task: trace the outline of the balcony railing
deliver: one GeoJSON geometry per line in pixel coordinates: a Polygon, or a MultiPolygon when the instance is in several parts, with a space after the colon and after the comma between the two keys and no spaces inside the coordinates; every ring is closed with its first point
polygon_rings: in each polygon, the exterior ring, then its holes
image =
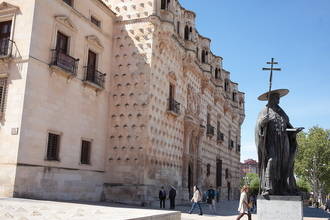
{"type": "Polygon", "coordinates": [[[174,112],[176,114],[180,114],[180,103],[173,99],[169,99],[168,111],[174,112]]]}
{"type": "Polygon", "coordinates": [[[102,88],[104,88],[104,86],[105,78],[106,74],[99,71],[92,67],[86,66],[85,67],[85,81],[87,81],[97,85],[98,86],[102,88]]]}
{"type": "Polygon", "coordinates": [[[220,142],[224,141],[224,134],[220,132],[217,132],[217,141],[220,142]]]}
{"type": "Polygon", "coordinates": [[[210,136],[213,136],[214,134],[214,129],[215,131],[214,127],[209,124],[207,124],[207,133],[206,134],[210,136]]]}
{"type": "Polygon", "coordinates": [[[68,72],[72,74],[76,76],[79,59],[76,59],[66,54],[61,52],[58,50],[54,49],[53,51],[52,49],[52,58],[51,65],[57,66],[68,72]]]}
{"type": "Polygon", "coordinates": [[[5,39],[0,39],[0,57],[10,57],[12,56],[14,41],[11,40],[7,38],[3,38],[5,39]]]}

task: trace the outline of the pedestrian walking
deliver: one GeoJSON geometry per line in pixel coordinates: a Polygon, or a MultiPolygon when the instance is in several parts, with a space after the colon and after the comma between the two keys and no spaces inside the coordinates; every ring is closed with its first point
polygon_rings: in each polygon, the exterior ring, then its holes
{"type": "Polygon", "coordinates": [[[240,214],[239,215],[236,220],[240,220],[244,215],[248,215],[248,220],[251,220],[251,213],[249,211],[249,207],[248,194],[247,194],[249,190],[248,187],[249,186],[243,186],[242,190],[241,188],[241,193],[240,197],[239,206],[238,210],[240,214]]]}
{"type": "Polygon", "coordinates": [[[250,201],[252,205],[251,208],[251,212],[253,212],[253,214],[256,210],[256,195],[252,195],[251,197],[251,201],[250,201]]]}
{"type": "Polygon", "coordinates": [[[176,191],[174,187],[172,185],[171,188],[169,192],[170,205],[170,209],[175,209],[175,203],[176,191]]]}
{"type": "Polygon", "coordinates": [[[166,191],[165,191],[163,186],[162,186],[160,191],[159,192],[160,207],[161,208],[165,208],[166,193],[166,191]]]}
{"type": "Polygon", "coordinates": [[[194,192],[193,196],[191,200],[192,204],[191,211],[190,209],[189,214],[191,214],[197,205],[199,207],[200,213],[199,215],[203,215],[202,209],[200,203],[200,202],[202,199],[202,195],[200,191],[197,186],[194,186],[193,190],[194,192]]]}
{"type": "Polygon", "coordinates": [[[206,198],[207,203],[209,206],[210,212],[213,212],[211,213],[216,214],[215,198],[215,193],[216,195],[215,191],[211,185],[207,192],[207,200],[206,198]]]}

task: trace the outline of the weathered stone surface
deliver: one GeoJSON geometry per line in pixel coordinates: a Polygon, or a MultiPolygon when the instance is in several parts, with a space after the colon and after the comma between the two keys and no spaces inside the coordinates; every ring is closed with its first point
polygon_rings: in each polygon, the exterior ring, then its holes
{"type": "Polygon", "coordinates": [[[300,196],[267,196],[269,197],[258,196],[257,203],[257,212],[258,220],[289,220],[287,219],[294,220],[302,220],[303,218],[303,205],[302,200],[300,196]]]}
{"type": "Polygon", "coordinates": [[[0,65],[8,74],[6,110],[0,122],[0,151],[7,154],[0,154],[0,195],[55,200],[115,201],[149,206],[157,202],[159,186],[163,185],[168,189],[169,185],[175,186],[178,192],[177,201],[185,203],[194,184],[205,190],[211,185],[220,188],[221,199],[238,198],[239,194],[240,129],[244,119],[244,94],[238,90],[238,85],[230,80],[230,73],[224,69],[221,57],[213,54],[210,49],[210,40],[198,34],[195,25],[195,13],[184,9],[178,1],[171,1],[165,10],[160,8],[159,0],[115,1],[104,0],[108,7],[96,0],[74,1],[73,9],[61,0],[5,0],[18,9],[12,35],[22,56],[8,65],[0,65]],[[69,37],[68,55],[79,60],[77,72],[74,76],[51,64],[51,49],[55,49],[58,31],[69,37]],[[97,70],[106,73],[104,90],[85,82],[85,67],[88,63],[88,50],[97,53],[97,70]],[[59,161],[46,160],[48,131],[60,135],[59,161]],[[84,138],[92,142],[89,166],[80,163],[81,142],[84,138]],[[92,15],[101,21],[100,28],[91,22],[92,15]],[[173,88],[170,102],[170,84],[173,88]]]}

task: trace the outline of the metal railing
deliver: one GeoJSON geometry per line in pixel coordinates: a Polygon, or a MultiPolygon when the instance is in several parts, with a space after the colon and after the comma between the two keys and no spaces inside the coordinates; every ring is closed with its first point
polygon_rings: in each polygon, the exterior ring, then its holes
{"type": "Polygon", "coordinates": [[[168,110],[173,112],[177,114],[181,113],[180,112],[180,103],[173,99],[169,99],[169,103],[168,110]]]}
{"type": "Polygon", "coordinates": [[[5,39],[0,39],[0,57],[11,57],[13,53],[13,45],[16,43],[8,38],[3,38],[5,39]]]}
{"type": "Polygon", "coordinates": [[[86,66],[85,67],[85,76],[84,80],[95,84],[103,88],[104,88],[104,86],[105,78],[106,74],[99,71],[92,67],[86,66]]]}
{"type": "Polygon", "coordinates": [[[52,58],[51,65],[53,65],[57,66],[70,73],[74,75],[76,75],[78,66],[79,59],[76,59],[66,54],[59,51],[60,50],[53,49],[52,52],[52,58]]]}
{"type": "Polygon", "coordinates": [[[205,134],[212,136],[214,135],[214,132],[215,128],[209,124],[207,124],[207,133],[205,134]]]}

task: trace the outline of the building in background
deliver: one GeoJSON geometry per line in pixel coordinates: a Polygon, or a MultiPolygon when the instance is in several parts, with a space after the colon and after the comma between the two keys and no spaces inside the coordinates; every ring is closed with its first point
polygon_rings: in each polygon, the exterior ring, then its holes
{"type": "Polygon", "coordinates": [[[168,187],[172,184],[177,190],[178,200],[187,201],[192,193],[192,186],[197,185],[204,191],[211,185],[221,190],[221,199],[237,199],[239,195],[241,126],[244,120],[244,94],[238,90],[238,84],[230,80],[230,73],[224,69],[222,57],[213,54],[210,48],[211,40],[199,34],[195,26],[195,13],[183,8],[178,1],[162,0],[109,1],[93,0],[7,0],[0,3],[2,38],[0,45],[1,51],[0,96],[1,100],[0,150],[7,153],[0,156],[2,195],[48,199],[89,200],[102,200],[149,205],[158,200],[157,193],[161,185],[168,187]]]}
{"type": "Polygon", "coordinates": [[[243,178],[247,173],[253,173],[258,174],[259,170],[258,172],[258,162],[256,160],[250,159],[248,159],[243,162],[245,163],[241,163],[241,170],[243,178]]]}

